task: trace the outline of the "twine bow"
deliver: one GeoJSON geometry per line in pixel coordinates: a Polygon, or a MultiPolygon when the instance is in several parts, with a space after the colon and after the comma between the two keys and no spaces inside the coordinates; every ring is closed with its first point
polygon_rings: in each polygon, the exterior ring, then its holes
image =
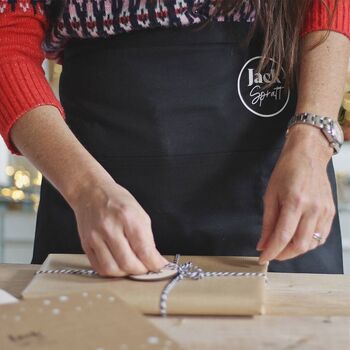
{"type": "Polygon", "coordinates": [[[207,277],[224,277],[228,276],[233,277],[242,277],[240,276],[249,277],[255,276],[258,277],[264,277],[266,283],[266,274],[261,272],[208,272],[204,271],[199,267],[195,265],[191,262],[187,262],[183,264],[179,265],[180,256],[178,253],[175,257],[174,262],[167,265],[168,268],[173,268],[177,270],[177,274],[164,288],[161,293],[160,300],[160,312],[161,316],[167,316],[167,302],[169,295],[171,291],[176,285],[180,281],[187,278],[187,279],[198,280],[207,277]]]}

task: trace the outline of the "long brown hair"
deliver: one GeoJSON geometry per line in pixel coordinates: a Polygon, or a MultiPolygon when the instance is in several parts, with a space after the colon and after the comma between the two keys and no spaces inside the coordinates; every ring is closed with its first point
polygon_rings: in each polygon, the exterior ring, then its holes
{"type": "MultiPolygon", "coordinates": [[[[313,14],[308,12],[314,1],[319,1],[322,7],[324,5],[328,15],[328,29],[318,42],[308,49],[312,50],[326,40],[329,34],[335,11],[338,5],[339,0],[336,0],[334,8],[329,8],[324,0],[250,0],[256,12],[256,17],[249,34],[245,41],[245,45],[249,43],[259,23],[264,32],[264,40],[260,63],[257,70],[262,71],[270,62],[271,57],[275,62],[275,76],[273,81],[265,87],[270,86],[279,77],[282,68],[285,72],[285,84],[287,88],[292,85],[296,77],[300,54],[301,40],[300,35],[307,17],[313,14]]],[[[234,8],[241,6],[246,0],[217,0],[215,6],[215,14],[225,15],[234,8]]]]}

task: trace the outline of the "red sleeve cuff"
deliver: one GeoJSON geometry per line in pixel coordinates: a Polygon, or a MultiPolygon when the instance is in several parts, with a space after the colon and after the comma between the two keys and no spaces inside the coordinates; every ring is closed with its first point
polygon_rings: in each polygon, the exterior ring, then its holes
{"type": "Polygon", "coordinates": [[[302,37],[311,32],[321,30],[329,30],[337,32],[342,34],[346,36],[350,39],[350,0],[339,0],[338,5],[335,11],[331,23],[329,23],[328,16],[329,16],[328,12],[332,13],[337,0],[326,0],[324,1],[327,6],[326,6],[319,0],[314,0],[311,6],[306,15],[304,26],[301,32],[301,37],[302,37]]]}
{"type": "Polygon", "coordinates": [[[14,154],[21,155],[20,152],[11,141],[10,136],[10,131],[15,122],[27,112],[40,105],[52,105],[58,108],[63,118],[65,117],[63,108],[55,96],[46,78],[42,65],[44,58],[44,53],[41,46],[44,38],[48,23],[44,10],[45,0],[40,0],[34,1],[30,0],[12,1],[4,1],[0,13],[0,128],[0,132],[9,150],[14,154]]]}
{"type": "Polygon", "coordinates": [[[10,131],[15,122],[27,112],[40,105],[52,105],[58,108],[63,118],[65,118],[65,113],[63,107],[55,96],[50,86],[45,77],[44,72],[41,66],[23,58],[11,60],[5,62],[1,62],[0,67],[0,132],[8,148],[12,154],[21,155],[20,152],[11,141],[10,136],[10,131]]]}

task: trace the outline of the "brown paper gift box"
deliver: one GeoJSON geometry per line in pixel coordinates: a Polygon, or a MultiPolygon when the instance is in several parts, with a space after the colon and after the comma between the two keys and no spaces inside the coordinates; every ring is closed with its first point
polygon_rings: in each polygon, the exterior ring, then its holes
{"type": "MultiPolygon", "coordinates": [[[[197,280],[186,279],[179,281],[169,294],[167,302],[167,314],[172,315],[253,315],[264,313],[264,305],[266,278],[262,276],[229,276],[225,277],[207,277],[197,280]]],[[[156,281],[137,281],[126,278],[104,278],[97,276],[85,276],[61,274],[37,274],[23,292],[23,298],[56,295],[54,294],[87,290],[98,286],[112,288],[114,293],[127,303],[134,306],[143,313],[156,315],[160,315],[160,296],[163,289],[170,280],[156,281]]],[[[202,256],[180,256],[179,265],[189,261],[206,271],[225,272],[252,272],[267,273],[267,264],[260,266],[256,257],[202,256]]],[[[73,269],[91,269],[86,255],[58,254],[50,254],[42,266],[40,270],[73,269]]],[[[165,256],[169,261],[173,261],[175,257],[165,256]]]]}
{"type": "Polygon", "coordinates": [[[172,350],[181,349],[178,345],[159,330],[137,311],[119,299],[112,291],[101,289],[89,290],[89,292],[69,293],[62,295],[58,294],[54,297],[28,299],[15,304],[0,305],[0,350],[11,350],[23,349],[32,350],[57,350],[68,349],[81,350],[116,349],[125,350],[150,349],[159,350],[163,349],[172,350]]]}

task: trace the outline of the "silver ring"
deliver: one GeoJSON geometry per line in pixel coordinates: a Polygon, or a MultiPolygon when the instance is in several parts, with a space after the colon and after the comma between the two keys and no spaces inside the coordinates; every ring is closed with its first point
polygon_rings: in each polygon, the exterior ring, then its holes
{"type": "Polygon", "coordinates": [[[312,238],[313,238],[319,242],[323,241],[322,240],[322,234],[317,232],[315,232],[314,234],[313,232],[312,238]]]}

